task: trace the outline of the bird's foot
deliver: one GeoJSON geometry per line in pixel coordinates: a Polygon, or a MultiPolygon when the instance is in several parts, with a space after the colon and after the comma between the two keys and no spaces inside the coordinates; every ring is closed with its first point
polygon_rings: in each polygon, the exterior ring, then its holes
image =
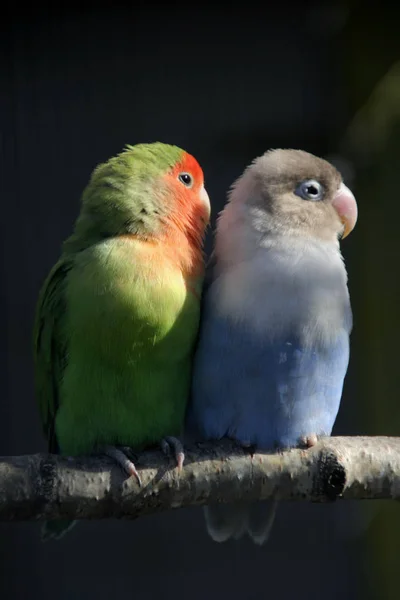
{"type": "Polygon", "coordinates": [[[318,443],[319,435],[318,437],[315,433],[311,433],[311,434],[303,436],[299,439],[300,444],[308,448],[310,448],[314,446],[318,443]]]}
{"type": "Polygon", "coordinates": [[[183,463],[185,458],[183,446],[182,442],[178,438],[171,436],[165,436],[161,441],[161,448],[166,456],[170,456],[173,451],[174,455],[177,463],[178,471],[182,471],[183,463]]]}
{"type": "Polygon", "coordinates": [[[140,487],[142,484],[141,479],[139,474],[132,459],[134,459],[134,454],[130,448],[125,446],[118,448],[114,446],[107,446],[103,449],[103,453],[117,462],[128,475],[136,477],[136,478],[140,487]]]}

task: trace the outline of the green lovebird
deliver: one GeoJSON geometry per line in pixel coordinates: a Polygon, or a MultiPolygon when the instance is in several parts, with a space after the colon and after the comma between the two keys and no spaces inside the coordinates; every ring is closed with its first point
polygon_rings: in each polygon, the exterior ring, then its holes
{"type": "MultiPolygon", "coordinates": [[[[50,452],[71,455],[103,453],[113,457],[128,474],[140,479],[128,450],[160,442],[165,451],[173,450],[180,469],[184,458],[182,443],[175,437],[181,434],[190,387],[193,353],[199,325],[200,301],[204,274],[203,239],[210,215],[210,205],[201,168],[195,158],[178,147],[157,143],[126,146],[123,152],[95,168],[82,197],[81,209],[72,234],[63,244],[61,257],[47,277],[38,300],[34,332],[35,387],[45,434],[48,440],[50,452]]],[[[60,537],[71,525],[71,521],[54,521],[44,524],[43,539],[60,537]]]]}

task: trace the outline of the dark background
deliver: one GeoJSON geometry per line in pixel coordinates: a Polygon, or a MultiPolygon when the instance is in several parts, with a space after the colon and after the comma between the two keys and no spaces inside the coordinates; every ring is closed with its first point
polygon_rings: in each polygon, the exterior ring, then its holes
{"type": "MultiPolygon", "coordinates": [[[[125,144],[156,140],[177,144],[195,155],[203,166],[215,218],[224,203],[227,188],[252,158],[275,146],[303,148],[337,162],[359,203],[359,223],[342,247],[348,269],[355,323],[352,339],[352,355],[335,434],[400,434],[398,341],[399,335],[399,274],[400,70],[399,11],[381,3],[349,2],[282,2],[248,3],[220,7],[145,3],[79,10],[11,5],[1,20],[1,234],[2,252],[1,273],[3,393],[0,404],[0,454],[22,454],[45,450],[33,390],[31,330],[37,293],[76,217],[80,195],[94,166],[120,151],[125,144]]],[[[269,543],[261,549],[245,540],[218,545],[206,536],[201,509],[188,509],[143,518],[133,522],[81,522],[61,542],[42,544],[39,539],[39,523],[4,524],[0,526],[0,599],[102,600],[113,597],[136,598],[240,599],[271,598],[306,600],[399,599],[398,576],[400,565],[400,504],[392,502],[357,502],[329,505],[287,504],[280,508],[269,543]]]]}

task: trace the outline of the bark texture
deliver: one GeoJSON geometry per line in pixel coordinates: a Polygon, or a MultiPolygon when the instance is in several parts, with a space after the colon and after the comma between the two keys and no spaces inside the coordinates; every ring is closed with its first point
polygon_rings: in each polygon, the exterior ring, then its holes
{"type": "Polygon", "coordinates": [[[136,462],[142,481],[141,488],[134,477],[127,478],[118,465],[103,456],[74,458],[40,454],[0,458],[0,521],[70,519],[135,518],[148,513],[208,503],[267,499],[274,496],[282,500],[331,501],[337,498],[354,499],[400,499],[400,437],[336,437],[323,439],[310,449],[295,449],[274,454],[250,453],[228,442],[187,446],[185,463],[181,473],[159,450],[142,452],[136,462]]]}

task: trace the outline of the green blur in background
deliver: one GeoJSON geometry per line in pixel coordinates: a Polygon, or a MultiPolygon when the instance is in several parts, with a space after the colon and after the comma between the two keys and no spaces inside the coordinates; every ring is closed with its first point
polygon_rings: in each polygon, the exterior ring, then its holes
{"type": "MultiPolygon", "coordinates": [[[[357,307],[353,336],[352,359],[355,364],[358,393],[354,400],[363,419],[364,434],[400,436],[400,366],[399,361],[400,235],[400,23],[397,10],[378,6],[367,7],[359,3],[349,3],[350,17],[343,32],[343,51],[342,58],[346,75],[346,87],[352,118],[341,144],[342,154],[350,159],[354,167],[354,179],[353,190],[359,200],[359,219],[353,248],[353,266],[350,283],[353,306],[357,307]]],[[[371,521],[365,535],[365,555],[364,560],[366,588],[373,599],[396,600],[400,598],[399,572],[400,568],[400,503],[389,501],[360,503],[360,508],[371,521]]]]}

